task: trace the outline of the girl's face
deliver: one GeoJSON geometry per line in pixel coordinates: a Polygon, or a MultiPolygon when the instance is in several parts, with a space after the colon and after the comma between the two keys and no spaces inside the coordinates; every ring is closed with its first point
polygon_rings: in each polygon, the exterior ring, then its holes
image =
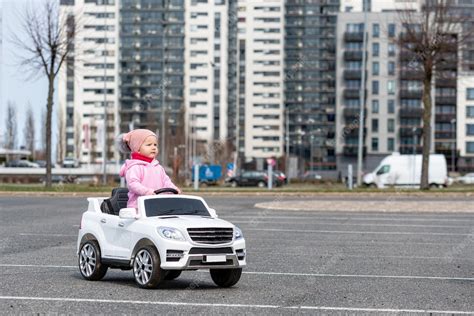
{"type": "Polygon", "coordinates": [[[138,152],[139,153],[149,158],[154,158],[157,156],[158,152],[157,141],[156,137],[152,136],[148,136],[143,143],[140,148],[138,152]]]}

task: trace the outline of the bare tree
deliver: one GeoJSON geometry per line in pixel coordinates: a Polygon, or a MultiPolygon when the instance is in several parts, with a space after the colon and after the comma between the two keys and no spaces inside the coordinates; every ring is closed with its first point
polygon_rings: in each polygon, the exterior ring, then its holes
{"type": "Polygon", "coordinates": [[[472,39],[472,33],[462,27],[469,19],[456,12],[456,0],[424,0],[420,12],[406,10],[399,13],[403,29],[399,38],[395,40],[399,45],[402,52],[410,53],[413,57],[407,66],[413,70],[417,70],[421,73],[423,90],[422,99],[424,109],[423,114],[423,129],[422,138],[423,142],[422,153],[422,163],[421,190],[429,189],[429,179],[428,175],[432,128],[431,123],[433,113],[432,95],[433,79],[442,77],[445,69],[449,69],[449,64],[457,61],[457,51],[465,49],[465,45],[472,39]]]}
{"type": "Polygon", "coordinates": [[[8,101],[7,109],[6,126],[6,133],[5,148],[9,149],[13,149],[16,147],[17,141],[17,123],[16,106],[12,101],[8,101]]]}
{"type": "Polygon", "coordinates": [[[26,118],[24,126],[24,141],[26,149],[30,151],[32,156],[33,161],[35,158],[35,123],[34,114],[30,103],[28,103],[27,111],[26,114],[26,118]]]}
{"type": "Polygon", "coordinates": [[[48,87],[46,107],[47,111],[46,120],[46,187],[51,187],[51,134],[53,106],[54,86],[54,82],[61,68],[68,57],[71,57],[74,50],[74,40],[76,36],[76,21],[73,13],[60,14],[59,3],[54,0],[47,0],[39,7],[25,9],[25,14],[21,17],[22,31],[26,34],[26,38],[21,38],[13,34],[13,41],[21,52],[25,53],[25,56],[20,56],[22,65],[35,73],[40,73],[47,77],[48,83],[48,87]]]}

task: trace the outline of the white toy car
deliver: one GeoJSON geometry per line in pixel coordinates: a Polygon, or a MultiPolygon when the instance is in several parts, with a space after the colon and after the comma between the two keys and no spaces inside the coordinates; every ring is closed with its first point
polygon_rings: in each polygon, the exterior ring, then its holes
{"type": "Polygon", "coordinates": [[[213,281],[220,287],[231,287],[239,281],[243,268],[246,264],[246,253],[245,242],[241,230],[229,222],[217,218],[215,210],[210,208],[202,198],[188,195],[158,195],[165,192],[177,193],[176,190],[168,188],[155,191],[157,195],[138,197],[138,209],[126,208],[128,189],[118,188],[112,192],[112,199],[88,198],[89,205],[87,211],[83,213],[77,242],[79,271],[86,280],[101,280],[105,275],[108,268],[118,268],[124,270],[132,269],[136,283],[142,288],[155,288],[164,280],[171,280],[177,278],[183,270],[209,269],[213,281]]]}

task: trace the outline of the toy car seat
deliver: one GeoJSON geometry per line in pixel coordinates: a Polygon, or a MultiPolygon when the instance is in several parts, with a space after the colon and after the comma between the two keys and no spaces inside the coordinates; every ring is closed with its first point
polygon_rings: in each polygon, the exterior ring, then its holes
{"type": "Polygon", "coordinates": [[[112,193],[110,198],[104,200],[101,205],[101,210],[104,214],[105,213],[118,216],[119,214],[120,209],[125,208],[127,207],[128,199],[128,188],[119,187],[114,189],[113,188],[112,193]]]}

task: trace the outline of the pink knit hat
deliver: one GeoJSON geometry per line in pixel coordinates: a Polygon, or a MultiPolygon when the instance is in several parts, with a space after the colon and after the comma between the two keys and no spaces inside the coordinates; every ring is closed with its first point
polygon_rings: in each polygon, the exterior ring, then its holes
{"type": "Polygon", "coordinates": [[[153,132],[147,129],[135,129],[123,135],[122,139],[129,147],[132,152],[138,152],[138,151],[143,143],[147,137],[152,136],[156,137],[157,139],[157,135],[153,132]]]}

